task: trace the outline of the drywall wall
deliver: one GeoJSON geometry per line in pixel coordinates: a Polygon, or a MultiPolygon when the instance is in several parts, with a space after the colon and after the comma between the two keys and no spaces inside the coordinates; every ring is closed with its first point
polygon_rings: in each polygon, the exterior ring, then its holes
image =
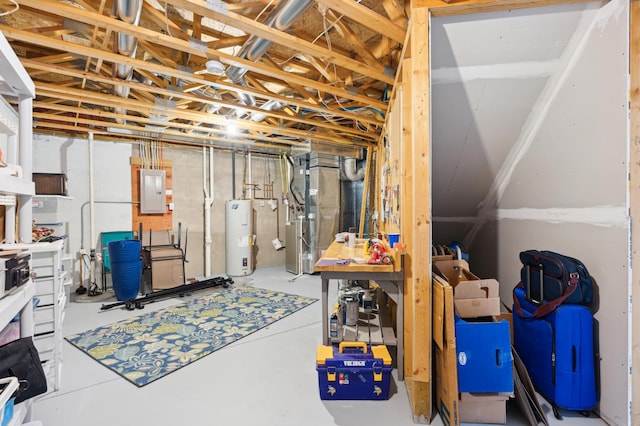
{"type": "MultiPolygon", "coordinates": [[[[533,107],[527,123],[538,122],[528,145],[521,145],[517,156],[512,156],[511,172],[504,181],[503,192],[496,194],[494,209],[488,209],[486,219],[490,220],[477,236],[472,248],[473,269],[481,276],[496,276],[501,283],[501,297],[506,303],[511,304],[511,290],[519,279],[518,252],[531,248],[554,250],[579,258],[586,264],[597,283],[598,297],[595,316],[599,331],[600,380],[601,386],[599,413],[610,424],[629,425],[630,378],[629,371],[630,343],[628,339],[629,315],[629,230],[627,214],[627,101],[628,33],[627,2],[614,0],[597,11],[573,50],[560,79],[552,78],[541,94],[541,102],[533,107]]],[[[530,131],[525,124],[523,132],[530,131]]]]}
{"type": "MultiPolygon", "coordinates": [[[[80,264],[85,263],[83,280],[88,280],[89,257],[81,258],[80,252],[88,254],[91,249],[89,195],[89,144],[87,139],[64,138],[34,134],[33,157],[33,171],[43,173],[66,173],[68,194],[72,199],[65,202],[69,209],[64,213],[68,218],[68,253],[73,257],[74,285],[80,284],[80,264]]],[[[100,232],[130,230],[131,218],[131,192],[129,159],[131,155],[131,145],[98,141],[94,141],[94,198],[96,202],[95,219],[94,247],[98,248],[100,232]]]]}
{"type": "MultiPolygon", "coordinates": [[[[80,251],[90,252],[89,219],[89,192],[88,139],[69,139],[50,136],[34,135],[34,172],[67,173],[70,199],[69,220],[69,250],[74,259],[74,285],[78,285],[80,277],[80,251]]],[[[204,272],[204,226],[203,209],[204,203],[202,150],[198,148],[164,148],[164,159],[172,162],[173,174],[173,233],[177,233],[178,223],[182,224],[182,244],[188,239],[186,269],[187,277],[203,276],[204,272]]],[[[94,242],[98,246],[100,232],[131,230],[131,185],[130,156],[137,156],[138,150],[128,143],[116,143],[94,140],[94,174],[96,207],[94,242]]],[[[214,155],[214,200],[211,211],[212,217],[212,251],[211,262],[213,274],[225,274],[224,238],[224,226],[225,220],[224,201],[232,198],[231,153],[216,151],[214,155]]],[[[267,202],[256,200],[254,204],[256,227],[256,267],[284,265],[284,249],[276,250],[272,243],[280,229],[283,241],[285,212],[278,202],[278,208],[274,211],[267,202]]],[[[265,180],[267,163],[265,157],[254,155],[252,161],[253,180],[261,189],[265,180]]],[[[280,169],[277,160],[269,160],[270,177],[274,182],[274,198],[281,199],[280,169]]],[[[236,197],[242,197],[243,155],[236,154],[236,197]]],[[[262,198],[262,192],[258,191],[254,196],[262,198]]],[[[84,278],[86,286],[87,271],[85,266],[84,278]]]]}
{"type": "Polygon", "coordinates": [[[500,196],[511,173],[510,165],[523,149],[530,145],[538,128],[540,114],[531,115],[533,110],[545,112],[545,99],[553,96],[571,55],[575,51],[599,4],[595,3],[575,3],[562,5],[432,18],[431,33],[431,55],[433,170],[433,241],[440,244],[455,240],[468,244],[482,226],[488,208],[493,208],[496,197],[500,196]]]}

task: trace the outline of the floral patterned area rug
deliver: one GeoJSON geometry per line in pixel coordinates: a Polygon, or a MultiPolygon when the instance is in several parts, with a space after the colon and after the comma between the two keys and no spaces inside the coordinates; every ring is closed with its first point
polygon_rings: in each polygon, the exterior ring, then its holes
{"type": "Polygon", "coordinates": [[[100,363],[116,372],[137,386],[142,387],[258,330],[263,328],[317,301],[317,299],[280,292],[250,287],[234,287],[188,302],[66,337],[67,341],[100,363]]]}

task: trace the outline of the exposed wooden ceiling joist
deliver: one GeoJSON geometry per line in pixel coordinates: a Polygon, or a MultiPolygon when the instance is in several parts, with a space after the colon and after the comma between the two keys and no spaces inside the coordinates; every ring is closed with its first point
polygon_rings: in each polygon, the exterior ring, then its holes
{"type": "Polygon", "coordinates": [[[172,135],[174,139],[189,138],[200,125],[204,133],[211,133],[209,126],[221,126],[231,113],[249,138],[273,139],[273,145],[285,149],[299,149],[299,143],[307,149],[315,143],[343,146],[372,146],[380,137],[388,104],[383,95],[393,86],[396,65],[390,49],[400,49],[407,29],[403,6],[394,0],[387,0],[382,4],[366,1],[360,4],[347,0],[318,2],[294,17],[291,28],[276,28],[263,22],[279,2],[231,0],[225,4],[228,10],[217,9],[204,0],[144,1],[139,24],[129,24],[113,16],[112,3],[106,0],[90,0],[62,2],[51,0],[17,0],[21,9],[3,20],[0,29],[16,49],[37,85],[38,128],[52,132],[53,117],[63,117],[65,131],[86,126],[81,120],[95,119],[101,127],[105,121],[115,128],[124,115],[130,123],[127,131],[143,131],[158,112],[167,116],[167,128],[184,136],[172,135]],[[264,57],[250,60],[238,55],[238,51],[251,35],[269,43],[264,57]],[[207,73],[206,62],[219,60],[224,66],[242,70],[242,82],[207,73]],[[130,57],[116,52],[115,46],[117,34],[133,39],[138,53],[130,57]],[[116,67],[133,69],[133,81],[115,78],[116,67]],[[172,99],[174,108],[164,111],[156,105],[159,99],[172,99]]]}

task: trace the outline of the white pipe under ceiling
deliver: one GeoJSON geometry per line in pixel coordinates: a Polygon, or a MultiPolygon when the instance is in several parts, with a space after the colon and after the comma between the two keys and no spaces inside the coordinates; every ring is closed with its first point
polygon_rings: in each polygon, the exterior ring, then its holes
{"type": "Polygon", "coordinates": [[[205,197],[204,202],[205,229],[204,234],[204,247],[205,277],[211,277],[211,248],[212,244],[211,227],[211,209],[214,199],[214,163],[213,147],[203,147],[203,189],[205,197]],[[207,174],[207,149],[208,151],[208,177],[207,174]]]}
{"type": "Polygon", "coordinates": [[[89,151],[88,155],[89,167],[89,194],[90,216],[90,270],[89,295],[96,291],[97,286],[95,280],[95,270],[96,266],[95,261],[95,220],[94,185],[94,155],[93,151],[94,145],[94,136],[93,132],[89,132],[89,141],[88,145],[89,151]]]}

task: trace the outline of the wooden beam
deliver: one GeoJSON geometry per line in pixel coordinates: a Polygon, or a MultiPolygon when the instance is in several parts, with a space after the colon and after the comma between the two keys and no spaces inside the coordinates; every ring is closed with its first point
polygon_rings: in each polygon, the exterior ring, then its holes
{"type": "Polygon", "coordinates": [[[172,4],[202,15],[246,32],[253,35],[264,38],[280,45],[330,61],[336,65],[387,83],[393,83],[393,77],[385,74],[384,66],[373,68],[363,63],[342,55],[338,55],[333,51],[315,45],[284,32],[275,29],[230,11],[224,14],[204,6],[202,2],[194,0],[172,0],[172,4]]]}
{"type": "MultiPolygon", "coordinates": [[[[632,365],[636,369],[640,368],[640,325],[640,280],[640,166],[640,0],[631,0],[629,16],[630,40],[629,39],[630,77],[630,173],[629,179],[630,199],[630,213],[633,223],[631,238],[632,243],[631,264],[635,266],[632,269],[632,284],[630,300],[635,301],[637,306],[633,306],[631,324],[633,324],[632,331],[632,365]]],[[[635,376],[631,375],[632,384],[631,417],[631,424],[640,426],[640,375],[636,372],[635,376]]]]}
{"type": "Polygon", "coordinates": [[[364,42],[353,30],[346,22],[344,19],[340,19],[331,9],[326,12],[327,17],[331,20],[333,26],[340,35],[349,45],[354,52],[358,55],[367,63],[372,66],[377,66],[381,65],[377,58],[373,55],[364,42]]]}
{"type": "Polygon", "coordinates": [[[333,0],[318,0],[318,2],[347,17],[351,20],[360,24],[375,32],[398,42],[404,42],[406,30],[392,21],[377,13],[363,5],[355,1],[333,0]]]}
{"type": "Polygon", "coordinates": [[[390,19],[395,22],[402,21],[402,24],[399,24],[402,28],[406,30],[407,26],[407,19],[405,15],[404,6],[403,1],[393,0],[382,0],[382,5],[389,18],[390,19]]]}
{"type": "Polygon", "coordinates": [[[374,204],[374,200],[369,200],[369,183],[371,174],[373,165],[372,161],[373,157],[373,153],[371,147],[365,151],[367,152],[365,173],[364,178],[362,193],[363,194],[361,203],[360,216],[360,224],[358,232],[358,238],[364,238],[365,221],[367,210],[367,202],[370,201],[372,206],[374,204]]]}
{"type": "MultiPolygon", "coordinates": [[[[37,126],[39,127],[45,124],[44,120],[48,120],[49,124],[72,123],[79,125],[93,126],[95,128],[102,128],[106,130],[115,128],[140,131],[148,133],[156,133],[176,135],[185,135],[167,128],[159,133],[145,128],[144,124],[154,124],[153,120],[145,119],[140,117],[101,111],[90,110],[88,115],[85,110],[80,108],[59,106],[61,110],[70,111],[79,111],[80,114],[75,116],[50,114],[37,112],[33,112],[33,116],[39,120],[37,126]],[[97,121],[91,116],[98,117],[117,116],[123,119],[124,124],[112,123],[104,121],[97,121]],[[130,123],[137,123],[140,125],[133,125],[130,123]]],[[[237,141],[229,139],[224,131],[217,129],[201,127],[194,125],[176,123],[174,128],[178,129],[198,132],[211,143],[230,142],[236,143],[237,141]]],[[[276,139],[270,138],[269,141],[273,143],[278,143],[284,146],[299,146],[304,144],[290,139],[276,139]]],[[[247,144],[262,141],[258,138],[245,137],[241,140],[241,144],[247,144]]]]}
{"type": "MultiPolygon", "coordinates": [[[[90,48],[75,45],[71,43],[65,43],[65,47],[77,54],[84,52],[94,57],[102,57],[103,59],[115,61],[123,61],[140,69],[146,69],[150,72],[169,75],[179,78],[184,78],[194,82],[198,82],[206,85],[210,85],[214,84],[221,88],[226,88],[233,90],[234,85],[226,83],[219,83],[194,75],[189,75],[182,71],[176,70],[149,62],[139,60],[108,52],[102,52],[96,49],[90,50],[90,48]]],[[[361,119],[361,116],[336,109],[326,108],[300,101],[296,101],[286,97],[275,95],[271,95],[266,98],[276,100],[285,104],[289,104],[299,105],[304,108],[315,109],[321,114],[327,113],[354,119],[361,119]]],[[[17,37],[24,37],[30,39],[34,37],[42,37],[42,40],[34,40],[34,42],[47,43],[51,41],[45,37],[39,36],[0,25],[0,30],[2,30],[8,38],[17,37]]],[[[248,88],[243,86],[244,91],[258,97],[265,97],[265,92],[248,88]]],[[[241,108],[245,110],[252,111],[250,107],[229,103],[227,106],[231,108],[241,108]]],[[[129,86],[128,82],[117,80],[110,81],[114,84],[125,85],[129,86]]],[[[85,73],[82,77],[91,78],[93,74],[85,73]]],[[[270,115],[277,115],[280,113],[274,112],[266,112],[270,115]]],[[[60,68],[59,72],[64,73],[69,71],[60,68]]],[[[376,135],[366,135],[367,138],[374,138],[376,135]]],[[[281,117],[291,119],[291,116],[281,117]]],[[[52,42],[55,44],[65,42],[52,42]]],[[[26,59],[24,63],[29,63],[26,59]]],[[[265,112],[261,110],[255,112],[265,112]]],[[[140,89],[141,87],[135,86],[140,89]]]]}
{"type": "Polygon", "coordinates": [[[263,152],[264,149],[286,151],[308,151],[308,146],[284,145],[272,144],[267,141],[259,141],[248,139],[230,141],[230,140],[217,141],[208,135],[194,134],[185,139],[184,133],[170,131],[161,133],[155,133],[135,126],[121,125],[109,126],[130,132],[129,134],[120,134],[104,128],[96,128],[94,124],[80,125],[68,125],[57,122],[49,122],[43,121],[38,123],[37,129],[42,129],[43,133],[56,134],[72,134],[85,136],[92,132],[101,139],[131,143],[144,139],[151,139],[183,146],[193,146],[197,147],[208,146],[224,149],[236,149],[240,146],[252,152],[263,152]]]}
{"type": "MultiPolygon", "coordinates": [[[[86,23],[102,25],[112,30],[125,33],[146,41],[186,52],[209,59],[217,59],[227,64],[242,67],[257,73],[271,76],[286,81],[292,81],[298,84],[366,104],[370,104],[373,108],[386,109],[386,103],[351,92],[328,84],[321,84],[313,80],[298,76],[260,63],[247,60],[212,49],[203,50],[186,41],[108,17],[94,14],[50,0],[41,0],[32,5],[49,12],[63,14],[68,17],[86,23]]],[[[36,34],[2,25],[3,31],[10,31],[15,34],[14,38],[36,44],[85,56],[90,53],[82,53],[86,47],[44,37],[36,38],[36,34]],[[26,36],[30,33],[31,37],[26,36]]],[[[145,69],[143,65],[145,61],[140,61],[120,55],[112,54],[111,60],[116,63],[121,63],[145,69]]],[[[229,85],[220,81],[216,81],[217,86],[226,86],[231,90],[242,92],[242,86],[229,85]]],[[[95,50],[91,56],[98,57],[99,51],[95,50]]],[[[258,96],[261,94],[246,92],[254,96],[258,96]]],[[[186,77],[182,71],[179,78],[186,77]]],[[[104,56],[111,52],[102,52],[104,56]]],[[[175,76],[175,72],[167,75],[175,76]]],[[[17,0],[22,3],[27,0],[17,0]]],[[[393,79],[389,82],[393,84],[393,79]]]]}
{"type": "Polygon", "coordinates": [[[429,27],[430,23],[429,10],[425,8],[412,8],[410,30],[411,48],[411,58],[407,72],[411,79],[410,91],[405,93],[411,103],[410,115],[406,117],[411,127],[411,198],[413,202],[410,226],[412,230],[412,240],[408,248],[411,259],[412,275],[409,303],[413,306],[412,319],[413,328],[411,376],[413,380],[413,392],[410,396],[414,417],[430,418],[432,409],[431,374],[432,361],[431,292],[431,186],[430,123],[431,118],[430,103],[430,66],[429,59],[430,37],[429,27]]]}
{"type": "Polygon", "coordinates": [[[428,8],[432,17],[436,17],[462,15],[488,12],[503,11],[526,8],[551,6],[565,4],[587,2],[591,0],[462,0],[449,3],[443,0],[414,0],[414,7],[419,8],[428,8]]]}
{"type": "MultiPolygon", "coordinates": [[[[83,102],[96,104],[111,108],[123,108],[137,112],[143,115],[148,115],[152,113],[165,113],[169,120],[183,119],[193,121],[198,121],[226,127],[229,121],[223,116],[198,112],[183,111],[178,109],[170,110],[151,103],[118,97],[119,96],[108,95],[42,83],[36,83],[36,87],[40,96],[51,96],[57,99],[65,99],[73,101],[83,96],[83,102]]],[[[338,144],[368,146],[368,143],[354,140],[338,133],[328,133],[317,131],[282,128],[276,128],[248,120],[237,119],[235,122],[238,128],[257,131],[266,134],[279,134],[284,136],[295,137],[301,140],[312,139],[331,142],[338,144]]],[[[170,121],[165,125],[170,127],[174,123],[170,121]]],[[[340,128],[339,131],[350,130],[340,128]]],[[[114,123],[105,123],[109,125],[114,123]]]]}
{"type": "MultiPolygon", "coordinates": [[[[66,68],[47,64],[43,64],[33,60],[25,59],[22,62],[27,69],[44,69],[72,77],[91,80],[105,84],[126,86],[133,90],[142,91],[146,91],[160,96],[171,97],[229,108],[238,108],[238,105],[231,102],[189,93],[189,86],[183,92],[167,89],[165,84],[159,87],[131,81],[123,81],[116,78],[97,75],[89,72],[76,71],[66,68]]],[[[306,123],[322,128],[330,123],[308,120],[301,115],[292,116],[291,113],[266,111],[258,108],[243,106],[247,112],[255,112],[264,113],[278,118],[290,120],[302,124],[306,123]]],[[[336,116],[343,116],[351,119],[358,120],[369,125],[378,123],[375,119],[369,119],[346,111],[336,116]]],[[[375,134],[369,134],[362,132],[358,133],[354,133],[359,137],[364,137],[371,140],[375,140],[375,134]]],[[[327,114],[334,114],[333,110],[323,109],[327,114]]],[[[280,96],[274,95],[274,99],[278,100],[280,96]]],[[[284,104],[288,98],[283,98],[282,103],[284,104]]],[[[77,96],[83,96],[79,92],[77,96]]],[[[341,126],[340,130],[345,130],[341,126]]]]}

